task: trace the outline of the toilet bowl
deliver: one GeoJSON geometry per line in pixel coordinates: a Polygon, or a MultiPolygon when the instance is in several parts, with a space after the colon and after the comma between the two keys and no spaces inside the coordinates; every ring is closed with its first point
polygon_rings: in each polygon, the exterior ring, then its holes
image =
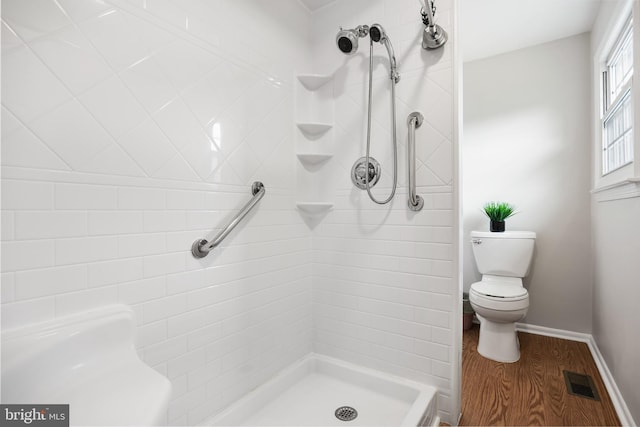
{"type": "Polygon", "coordinates": [[[482,280],[471,285],[469,293],[469,300],[480,322],[480,332],[477,350],[484,357],[500,362],[511,363],[520,359],[520,351],[515,324],[524,318],[529,308],[529,294],[522,284],[522,279],[528,271],[533,252],[535,232],[507,232],[501,233],[471,232],[474,256],[479,270],[483,275],[482,280]]]}
{"type": "Polygon", "coordinates": [[[509,363],[517,361],[520,357],[519,344],[515,328],[515,323],[523,319],[527,312],[529,305],[529,299],[528,292],[521,286],[509,284],[502,285],[499,280],[477,282],[471,285],[470,293],[470,302],[481,324],[481,330],[477,350],[482,356],[496,361],[509,363]]]}

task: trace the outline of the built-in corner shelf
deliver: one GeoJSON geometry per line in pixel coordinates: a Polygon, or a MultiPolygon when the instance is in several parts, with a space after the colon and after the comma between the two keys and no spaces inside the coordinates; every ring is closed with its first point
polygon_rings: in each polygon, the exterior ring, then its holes
{"type": "Polygon", "coordinates": [[[298,209],[308,214],[319,214],[328,211],[332,208],[334,204],[330,202],[297,202],[296,205],[298,209]]]}
{"type": "Polygon", "coordinates": [[[311,165],[315,165],[321,163],[330,159],[334,155],[330,154],[305,153],[298,153],[297,156],[303,163],[311,165]]]}
{"type": "Polygon", "coordinates": [[[298,122],[297,127],[304,133],[308,135],[320,135],[325,133],[333,127],[333,124],[328,123],[314,122],[298,122]]]}
{"type": "Polygon", "coordinates": [[[298,75],[297,78],[307,90],[312,91],[316,91],[327,83],[331,80],[333,76],[329,75],[311,74],[307,74],[305,75],[298,75]]]}
{"type": "Polygon", "coordinates": [[[300,131],[296,131],[296,155],[298,159],[297,172],[297,199],[296,206],[299,213],[306,223],[312,228],[316,226],[334,206],[325,187],[326,177],[333,172],[329,161],[333,156],[334,136],[332,131],[334,119],[334,104],[332,79],[333,75],[308,73],[295,75],[298,80],[294,85],[295,91],[296,119],[295,124],[300,131]]]}

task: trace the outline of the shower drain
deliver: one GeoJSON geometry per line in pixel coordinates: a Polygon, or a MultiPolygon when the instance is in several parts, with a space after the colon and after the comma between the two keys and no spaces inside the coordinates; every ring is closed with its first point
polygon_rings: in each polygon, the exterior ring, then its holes
{"type": "Polygon", "coordinates": [[[352,407],[348,406],[343,406],[336,409],[335,414],[336,418],[337,418],[342,421],[351,421],[355,419],[358,415],[357,410],[352,407]]]}

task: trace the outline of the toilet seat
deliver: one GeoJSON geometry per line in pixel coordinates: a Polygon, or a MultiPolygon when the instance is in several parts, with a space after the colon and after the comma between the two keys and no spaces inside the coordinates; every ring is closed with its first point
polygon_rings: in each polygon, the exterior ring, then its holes
{"type": "Polygon", "coordinates": [[[488,298],[506,301],[520,300],[526,297],[528,294],[527,290],[521,286],[516,286],[512,283],[502,282],[498,280],[492,280],[488,281],[482,281],[471,284],[471,290],[476,292],[476,293],[488,298]]]}
{"type": "Polygon", "coordinates": [[[470,289],[470,303],[489,309],[499,311],[515,311],[529,308],[529,296],[527,291],[524,287],[511,284],[507,284],[492,280],[491,282],[484,281],[473,283],[470,289]]]}

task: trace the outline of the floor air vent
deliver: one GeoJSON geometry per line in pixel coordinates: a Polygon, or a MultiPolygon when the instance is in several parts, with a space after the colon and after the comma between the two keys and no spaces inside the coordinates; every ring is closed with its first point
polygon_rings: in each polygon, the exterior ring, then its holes
{"type": "Polygon", "coordinates": [[[353,407],[347,406],[343,406],[336,409],[335,414],[336,418],[337,418],[342,421],[351,421],[355,419],[358,415],[357,411],[353,407]]]}
{"type": "Polygon", "coordinates": [[[594,400],[601,401],[591,376],[563,370],[563,372],[567,388],[569,394],[594,400]]]}

